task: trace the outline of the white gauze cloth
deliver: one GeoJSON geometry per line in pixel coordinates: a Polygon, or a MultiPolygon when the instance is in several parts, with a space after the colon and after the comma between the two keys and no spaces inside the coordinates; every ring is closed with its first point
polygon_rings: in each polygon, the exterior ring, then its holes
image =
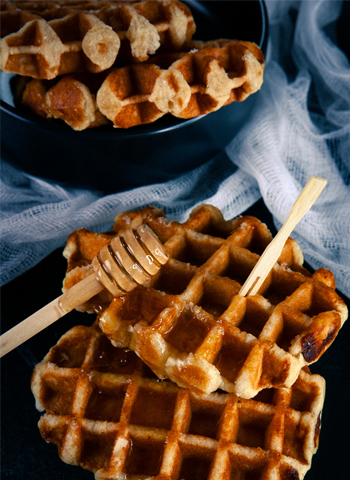
{"type": "Polygon", "coordinates": [[[157,184],[107,196],[97,192],[75,189],[67,189],[19,171],[2,158],[0,191],[1,269],[0,284],[5,284],[32,267],[56,248],[63,247],[68,236],[73,230],[83,227],[97,231],[109,230],[117,213],[150,205],[163,207],[168,218],[184,221],[195,206],[201,203],[210,203],[221,209],[226,219],[242,213],[262,197],[273,216],[277,229],[284,222],[298,194],[312,174],[327,178],[328,184],[310,212],[303,218],[291,235],[301,246],[306,261],[314,268],[325,267],[334,272],[338,288],[343,294],[350,296],[350,66],[345,54],[338,48],[335,36],[336,22],[341,12],[342,1],[280,1],[266,2],[270,21],[270,40],[263,86],[257,97],[253,113],[248,121],[223,152],[205,164],[187,174],[163,184],[157,184]]]}

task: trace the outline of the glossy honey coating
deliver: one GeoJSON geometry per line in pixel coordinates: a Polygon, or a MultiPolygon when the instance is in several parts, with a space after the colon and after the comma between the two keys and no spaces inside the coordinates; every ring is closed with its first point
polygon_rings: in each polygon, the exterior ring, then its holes
{"type": "MultiPolygon", "coordinates": [[[[348,315],[347,307],[335,290],[334,275],[323,267],[312,274],[303,267],[303,255],[296,241],[288,239],[279,259],[257,295],[242,298],[238,292],[272,237],[267,227],[254,217],[246,216],[226,221],[218,209],[209,205],[202,205],[193,211],[186,223],[170,222],[159,210],[150,208],[121,214],[116,218],[113,235],[142,223],[148,224],[161,241],[170,259],[159,272],[143,285],[118,298],[96,297],[81,309],[99,311],[101,328],[115,346],[132,348],[160,378],[167,378],[202,395],[211,393],[219,388],[228,392],[233,392],[243,398],[253,398],[259,391],[273,387],[290,387],[296,380],[303,367],[317,361],[332,343],[348,315]]],[[[65,255],[68,259],[68,271],[64,284],[66,289],[91,271],[88,254],[94,243],[104,237],[85,231],[78,231],[68,239],[65,255]]]]}
{"type": "Polygon", "coordinates": [[[113,347],[96,323],[92,327],[76,326],[66,333],[34,369],[31,385],[38,409],[44,412],[39,421],[40,433],[46,441],[55,444],[62,461],[94,472],[96,480],[145,478],[156,480],[201,480],[254,478],[254,480],[272,480],[303,479],[318,445],[325,388],[324,378],[302,369],[293,387],[265,390],[252,400],[244,400],[234,394],[216,393],[201,397],[168,381],[160,381],[133,351],[113,347]]]}

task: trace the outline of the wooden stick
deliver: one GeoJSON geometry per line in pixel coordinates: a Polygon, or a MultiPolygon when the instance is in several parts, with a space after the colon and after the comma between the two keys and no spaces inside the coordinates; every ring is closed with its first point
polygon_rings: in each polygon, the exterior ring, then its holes
{"type": "Polygon", "coordinates": [[[151,229],[145,224],[139,224],[136,229],[125,230],[122,237],[114,237],[109,245],[104,246],[96,257],[91,261],[94,272],[71,288],[62,295],[5,333],[0,338],[0,358],[4,355],[48,326],[75,308],[81,305],[97,294],[105,287],[114,296],[122,295],[126,292],[132,290],[138,284],[142,284],[148,280],[149,276],[157,273],[161,266],[167,262],[169,257],[159,239],[151,229]]]}
{"type": "Polygon", "coordinates": [[[264,281],[277,261],[290,234],[301,219],[312,206],[327,184],[327,180],[316,176],[311,176],[309,180],[299,195],[292,208],[284,224],[278,233],[265,250],[244,284],[239,291],[239,295],[244,296],[253,295],[257,294],[264,281]]]}
{"type": "Polygon", "coordinates": [[[51,302],[3,334],[0,338],[0,358],[48,326],[97,294],[104,288],[93,273],[78,283],[62,295],[51,302]]]}

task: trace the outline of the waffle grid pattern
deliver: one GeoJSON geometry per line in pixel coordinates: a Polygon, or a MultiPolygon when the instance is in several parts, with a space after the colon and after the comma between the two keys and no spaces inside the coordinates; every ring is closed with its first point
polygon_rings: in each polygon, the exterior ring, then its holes
{"type": "Polygon", "coordinates": [[[191,12],[185,5],[178,1],[114,2],[77,2],[69,1],[63,2],[1,2],[2,39],[0,43],[0,70],[41,79],[52,79],[59,75],[83,71],[100,72],[109,68],[115,63],[142,62],[157,51],[171,51],[181,48],[191,39],[196,27],[191,12]]]}
{"type": "Polygon", "coordinates": [[[113,347],[96,324],[91,327],[77,326],[66,333],[33,371],[32,388],[39,410],[47,410],[38,423],[43,439],[57,445],[60,457],[67,463],[80,466],[94,472],[96,480],[118,479],[197,480],[232,479],[269,480],[302,479],[310,466],[312,457],[317,449],[325,387],[323,378],[303,370],[292,388],[274,389],[262,392],[253,400],[240,399],[236,395],[219,392],[205,397],[200,397],[167,381],[159,381],[132,351],[113,347]]]}
{"type": "MultiPolygon", "coordinates": [[[[303,256],[295,240],[288,240],[279,260],[258,295],[244,298],[237,294],[266,246],[271,240],[271,235],[266,226],[253,217],[246,217],[225,221],[218,209],[205,205],[196,209],[186,223],[169,222],[162,216],[148,210],[123,214],[116,218],[115,232],[135,226],[141,222],[148,224],[159,237],[170,257],[168,262],[147,286],[138,287],[127,295],[99,305],[101,310],[100,327],[115,346],[132,348],[159,378],[169,378],[180,386],[189,388],[199,394],[208,394],[219,388],[245,398],[253,398],[259,391],[273,387],[292,386],[303,367],[316,361],[332,343],[347,316],[347,307],[335,291],[334,277],[328,270],[320,269],[312,275],[302,267],[303,256]]],[[[89,266],[80,267],[82,242],[93,243],[94,235],[82,231],[68,240],[66,254],[69,259],[71,252],[77,263],[69,261],[65,289],[90,272],[89,266]]]]}
{"type": "Polygon", "coordinates": [[[79,72],[48,80],[18,76],[15,85],[17,104],[25,107],[44,118],[60,118],[77,131],[95,127],[111,121],[117,128],[129,128],[136,125],[150,123],[168,114],[185,119],[212,112],[235,101],[243,101],[250,95],[259,90],[263,82],[264,58],[259,48],[253,43],[229,40],[212,42],[212,47],[206,47],[206,42],[199,47],[200,42],[196,42],[198,49],[190,52],[165,53],[150,57],[149,61],[134,63],[118,68],[109,69],[99,73],[79,72]]]}
{"type": "Polygon", "coordinates": [[[39,2],[10,1],[5,3],[0,0],[0,19],[3,26],[0,43],[0,71],[20,75],[14,87],[17,106],[29,109],[45,119],[59,118],[78,131],[97,127],[112,122],[115,127],[124,129],[154,122],[167,113],[184,120],[213,112],[233,102],[241,102],[261,88],[265,64],[263,53],[254,42],[219,39],[206,42],[192,39],[196,26],[191,12],[186,5],[176,0],[132,2],[91,2],[87,1],[39,2]]]}

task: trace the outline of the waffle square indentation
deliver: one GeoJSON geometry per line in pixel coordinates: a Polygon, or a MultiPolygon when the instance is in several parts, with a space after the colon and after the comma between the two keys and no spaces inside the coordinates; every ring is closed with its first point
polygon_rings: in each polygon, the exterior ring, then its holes
{"type": "Polygon", "coordinates": [[[94,420],[112,422],[119,422],[125,397],[126,389],[124,385],[105,386],[95,385],[89,399],[85,414],[86,418],[94,420]]]}
{"type": "Polygon", "coordinates": [[[63,415],[68,415],[72,413],[74,398],[79,378],[77,373],[76,375],[69,373],[65,376],[64,371],[61,375],[56,372],[47,372],[42,379],[42,396],[46,409],[51,412],[63,415]]]}
{"type": "Polygon", "coordinates": [[[80,463],[82,467],[89,470],[96,471],[99,469],[105,468],[109,465],[110,459],[112,455],[114,442],[116,437],[116,430],[104,431],[102,426],[100,431],[96,427],[92,430],[83,427],[82,436],[83,442],[80,454],[80,463]]]}
{"type": "Polygon", "coordinates": [[[101,336],[99,338],[98,345],[89,364],[89,367],[100,372],[107,372],[117,374],[123,374],[128,375],[132,374],[137,367],[138,363],[137,357],[133,352],[120,349],[116,350],[107,337],[101,336]]]}
{"type": "Polygon", "coordinates": [[[132,407],[129,420],[131,424],[155,428],[170,430],[174,414],[176,399],[177,397],[175,393],[148,388],[142,385],[137,391],[136,398],[132,407]]]}
{"type": "Polygon", "coordinates": [[[135,475],[154,476],[158,475],[161,467],[164,449],[164,443],[165,442],[135,437],[137,436],[131,436],[131,444],[126,462],[124,467],[123,472],[130,475],[135,475]]]}
{"type": "Polygon", "coordinates": [[[193,435],[202,436],[214,439],[219,439],[220,434],[221,420],[225,406],[223,403],[218,403],[196,399],[192,397],[191,400],[191,418],[188,431],[187,433],[193,435]]]}
{"type": "Polygon", "coordinates": [[[198,347],[202,344],[211,327],[211,318],[202,311],[195,310],[186,304],[177,319],[175,324],[165,336],[166,341],[181,352],[191,353],[196,351],[198,347]]]}
{"type": "Polygon", "coordinates": [[[195,445],[188,448],[185,447],[181,449],[182,457],[181,467],[178,479],[185,480],[207,480],[209,477],[211,467],[215,453],[214,449],[201,448],[201,452],[196,451],[195,445]]]}
{"type": "Polygon", "coordinates": [[[239,409],[239,423],[236,440],[235,442],[240,445],[255,448],[265,449],[265,440],[268,428],[274,414],[270,413],[260,412],[248,406],[241,406],[239,409]]]}

